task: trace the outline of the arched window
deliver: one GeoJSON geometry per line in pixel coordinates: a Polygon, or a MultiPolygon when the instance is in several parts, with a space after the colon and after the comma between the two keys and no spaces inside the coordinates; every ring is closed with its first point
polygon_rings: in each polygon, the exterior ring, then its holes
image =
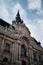
{"type": "Polygon", "coordinates": [[[26,65],[26,63],[23,59],[22,64],[22,65],[26,65]]]}
{"type": "Polygon", "coordinates": [[[25,45],[22,45],[21,48],[21,56],[26,56],[26,50],[25,45]]]}

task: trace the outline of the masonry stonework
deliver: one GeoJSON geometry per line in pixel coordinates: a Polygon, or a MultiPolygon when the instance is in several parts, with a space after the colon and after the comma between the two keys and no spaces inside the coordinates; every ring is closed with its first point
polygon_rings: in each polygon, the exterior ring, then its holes
{"type": "Polygon", "coordinates": [[[12,21],[12,25],[8,23],[1,19],[0,20],[0,65],[43,65],[43,47],[42,47],[40,42],[38,42],[35,38],[31,37],[31,35],[30,31],[23,22],[20,17],[19,13],[18,11],[16,18],[16,20],[12,21]]]}

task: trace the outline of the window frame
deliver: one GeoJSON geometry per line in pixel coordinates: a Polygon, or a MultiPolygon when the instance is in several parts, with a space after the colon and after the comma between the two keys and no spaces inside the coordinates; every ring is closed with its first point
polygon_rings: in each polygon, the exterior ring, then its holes
{"type": "Polygon", "coordinates": [[[21,45],[21,56],[25,56],[26,58],[27,55],[25,45],[21,45]]]}
{"type": "Polygon", "coordinates": [[[4,51],[9,52],[10,52],[10,44],[8,43],[6,43],[4,49],[4,51]]]}

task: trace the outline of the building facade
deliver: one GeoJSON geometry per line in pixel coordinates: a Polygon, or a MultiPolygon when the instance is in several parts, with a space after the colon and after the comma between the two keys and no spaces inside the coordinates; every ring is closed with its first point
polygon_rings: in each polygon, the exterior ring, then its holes
{"type": "Polygon", "coordinates": [[[31,35],[30,31],[23,22],[23,19],[22,21],[20,17],[19,10],[16,16],[15,20],[12,21],[12,25],[8,23],[1,19],[0,20],[0,65],[43,65],[43,48],[41,47],[41,43],[36,40],[35,38],[31,37],[31,35]]]}

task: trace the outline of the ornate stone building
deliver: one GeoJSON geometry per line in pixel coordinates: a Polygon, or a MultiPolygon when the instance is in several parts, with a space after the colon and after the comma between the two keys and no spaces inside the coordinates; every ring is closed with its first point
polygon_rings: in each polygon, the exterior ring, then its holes
{"type": "Polygon", "coordinates": [[[1,19],[0,20],[0,65],[43,65],[43,48],[41,47],[41,43],[36,40],[32,37],[31,38],[31,34],[29,30],[23,22],[23,21],[20,17],[19,12],[18,12],[14,21],[12,21],[12,25],[8,23],[1,19]]]}

